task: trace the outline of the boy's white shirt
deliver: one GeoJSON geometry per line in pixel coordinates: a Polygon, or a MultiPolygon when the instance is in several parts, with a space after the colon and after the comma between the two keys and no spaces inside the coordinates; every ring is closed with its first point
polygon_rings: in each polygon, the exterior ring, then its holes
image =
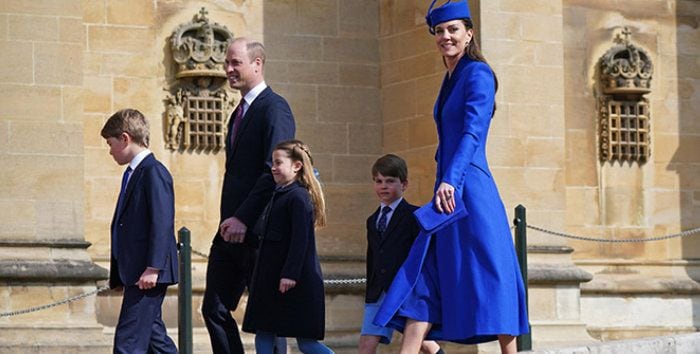
{"type": "Polygon", "coordinates": [[[127,186],[129,182],[133,173],[138,166],[148,155],[152,153],[149,149],[146,148],[135,156],[134,157],[129,164],[131,171],[128,176],[127,181],[127,186]]]}

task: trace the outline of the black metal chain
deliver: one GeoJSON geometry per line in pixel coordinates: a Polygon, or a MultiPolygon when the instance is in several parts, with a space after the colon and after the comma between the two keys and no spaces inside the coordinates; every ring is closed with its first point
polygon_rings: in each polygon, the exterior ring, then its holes
{"type": "Polygon", "coordinates": [[[109,289],[109,286],[105,285],[94,290],[61,300],[53,303],[9,312],[0,313],[0,318],[4,317],[8,317],[35,312],[65,304],[79,300],[89,296],[95,295],[99,293],[103,292],[109,289]]]}
{"type": "Polygon", "coordinates": [[[578,240],[611,243],[633,243],[644,242],[657,241],[680,237],[691,236],[700,232],[700,228],[692,229],[678,233],[663,236],[643,238],[633,239],[609,239],[589,237],[576,235],[560,232],[550,230],[536,226],[528,224],[527,228],[548,234],[561,237],[578,240]]]}

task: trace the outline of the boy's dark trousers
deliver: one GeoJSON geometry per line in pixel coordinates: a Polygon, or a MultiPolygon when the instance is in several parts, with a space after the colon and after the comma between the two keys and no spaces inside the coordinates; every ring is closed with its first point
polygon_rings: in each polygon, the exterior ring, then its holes
{"type": "Polygon", "coordinates": [[[124,287],[123,301],[114,339],[114,345],[113,354],[177,353],[177,347],[166,333],[166,329],[161,317],[161,308],[167,289],[167,284],[157,284],[153,289],[141,290],[134,285],[124,287]]]}

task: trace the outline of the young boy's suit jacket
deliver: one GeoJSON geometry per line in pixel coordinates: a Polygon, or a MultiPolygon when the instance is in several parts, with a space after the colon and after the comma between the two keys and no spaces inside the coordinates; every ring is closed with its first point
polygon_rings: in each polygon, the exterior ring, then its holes
{"type": "Polygon", "coordinates": [[[379,207],[367,220],[367,249],[366,270],[367,278],[365,303],[373,303],[378,300],[382,292],[388,290],[397,271],[405,260],[420,229],[413,214],[417,207],[410,204],[404,199],[397,206],[392,215],[386,230],[381,236],[378,234],[376,225],[380,211],[379,207]]]}
{"type": "Polygon", "coordinates": [[[174,284],[178,282],[178,262],[174,231],[174,197],[172,177],[166,168],[151,154],[144,158],[132,173],[121,204],[115,211],[111,230],[116,231],[112,239],[112,255],[110,269],[110,287],[128,286],[136,283],[147,267],[152,267],[160,270],[157,282],[161,284],[174,284]]]}

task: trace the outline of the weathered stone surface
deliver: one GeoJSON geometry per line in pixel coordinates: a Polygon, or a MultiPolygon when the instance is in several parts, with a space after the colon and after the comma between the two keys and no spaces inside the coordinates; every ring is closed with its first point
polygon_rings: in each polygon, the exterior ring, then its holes
{"type": "Polygon", "coordinates": [[[318,108],[319,120],[323,122],[363,122],[370,123],[379,121],[379,104],[378,89],[368,88],[340,87],[328,87],[318,92],[318,108]]]}
{"type": "Polygon", "coordinates": [[[343,36],[374,38],[378,35],[379,28],[378,13],[378,1],[374,0],[367,1],[363,0],[348,0],[346,1],[339,1],[338,6],[339,19],[338,20],[338,35],[343,36]]]}
{"type": "Polygon", "coordinates": [[[129,25],[144,26],[152,25],[154,21],[154,4],[156,3],[137,0],[124,0],[120,1],[110,1],[106,2],[106,19],[109,24],[129,25]]]}
{"type": "Polygon", "coordinates": [[[285,60],[308,61],[317,60],[322,57],[323,53],[322,38],[315,36],[306,36],[280,35],[278,36],[272,36],[266,39],[265,44],[267,53],[271,59],[280,60],[285,60]]]}
{"type": "Polygon", "coordinates": [[[379,124],[349,124],[349,141],[353,142],[349,146],[349,152],[352,154],[376,154],[382,151],[382,126],[379,124]]]}
{"type": "Polygon", "coordinates": [[[3,39],[7,38],[7,31],[8,19],[8,15],[4,14],[0,14],[0,38],[4,38],[3,39]]]}
{"type": "Polygon", "coordinates": [[[32,65],[33,59],[33,45],[28,42],[6,41],[0,41],[0,50],[3,54],[3,64],[0,68],[0,74],[4,79],[4,83],[17,83],[30,84],[34,82],[34,73],[32,65]]]}
{"type": "Polygon", "coordinates": [[[297,18],[296,25],[297,33],[304,35],[336,36],[337,34],[339,16],[338,7],[338,3],[334,1],[318,0],[307,0],[305,1],[297,1],[297,18]]]}
{"type": "Polygon", "coordinates": [[[142,54],[144,49],[153,47],[155,38],[152,30],[147,28],[131,27],[93,25],[88,27],[87,44],[89,51],[112,52],[142,54]]]}
{"type": "Polygon", "coordinates": [[[81,138],[82,124],[60,122],[30,121],[19,121],[12,124],[9,133],[9,142],[11,146],[11,152],[23,154],[33,153],[71,155],[82,155],[83,151],[83,142],[81,138]],[[34,141],[31,145],[26,143],[30,141],[34,141]]]}
{"type": "Polygon", "coordinates": [[[339,69],[337,63],[311,62],[304,62],[302,63],[298,63],[290,64],[291,70],[289,70],[287,77],[290,82],[297,84],[313,84],[334,85],[338,84],[339,78],[339,69]]]}
{"type": "Polygon", "coordinates": [[[82,84],[82,54],[83,48],[81,45],[67,44],[56,44],[46,43],[35,46],[34,66],[35,70],[35,79],[43,84],[64,85],[78,85],[82,84]]]}
{"type": "Polygon", "coordinates": [[[379,87],[379,76],[380,70],[377,64],[357,64],[339,63],[339,84],[343,85],[360,86],[379,87]]]}
{"type": "Polygon", "coordinates": [[[37,119],[42,120],[51,119],[55,119],[60,116],[61,102],[61,93],[60,88],[47,86],[29,86],[0,83],[0,92],[4,92],[0,97],[0,116],[15,119],[37,119]]]}
{"type": "Polygon", "coordinates": [[[15,154],[13,155],[0,155],[0,162],[9,166],[14,166],[14,169],[3,169],[0,173],[0,180],[4,181],[0,186],[0,194],[7,198],[16,198],[21,199],[30,198],[36,200],[63,200],[72,201],[80,198],[82,194],[82,183],[76,183],[75,174],[83,170],[83,160],[74,156],[28,155],[15,154]]]}
{"type": "Polygon", "coordinates": [[[350,38],[330,38],[323,41],[323,46],[324,52],[323,59],[329,61],[340,61],[354,63],[375,63],[379,56],[376,39],[350,38]]]}
{"type": "Polygon", "coordinates": [[[313,123],[309,124],[297,124],[298,134],[296,136],[307,144],[314,156],[316,152],[327,154],[347,154],[349,151],[348,147],[350,142],[349,138],[348,125],[343,123],[313,123]]]}
{"type": "Polygon", "coordinates": [[[5,13],[44,15],[73,17],[81,13],[81,0],[39,0],[30,2],[16,1],[6,1],[0,2],[0,12],[5,13]]]}
{"type": "Polygon", "coordinates": [[[37,16],[15,15],[10,15],[8,18],[8,36],[10,40],[35,41],[40,41],[44,42],[57,41],[59,38],[59,32],[58,28],[59,18],[51,16],[37,16]]]}

